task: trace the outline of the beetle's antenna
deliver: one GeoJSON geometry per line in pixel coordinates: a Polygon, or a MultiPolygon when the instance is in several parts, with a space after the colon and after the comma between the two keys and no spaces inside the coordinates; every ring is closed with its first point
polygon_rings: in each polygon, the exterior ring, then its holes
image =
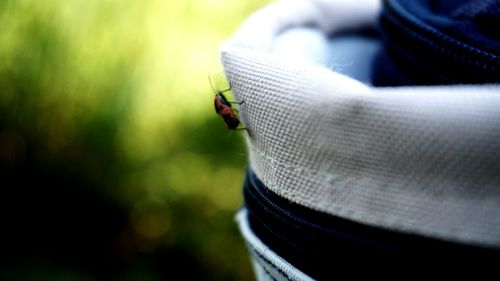
{"type": "Polygon", "coordinates": [[[216,93],[215,89],[212,82],[210,75],[208,75],[209,82],[212,90],[214,94],[215,93],[216,93]]]}

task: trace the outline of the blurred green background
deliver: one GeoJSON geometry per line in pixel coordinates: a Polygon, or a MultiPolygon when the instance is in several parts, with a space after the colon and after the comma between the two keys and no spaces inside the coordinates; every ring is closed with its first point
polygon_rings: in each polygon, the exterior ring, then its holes
{"type": "Polygon", "coordinates": [[[241,188],[246,157],[242,132],[229,132],[213,110],[213,94],[206,75],[220,72],[219,48],[237,29],[245,18],[268,0],[235,1],[199,0],[188,1],[82,0],[2,0],[0,4],[0,252],[0,280],[253,280],[253,275],[247,253],[233,218],[242,203],[241,188]]]}

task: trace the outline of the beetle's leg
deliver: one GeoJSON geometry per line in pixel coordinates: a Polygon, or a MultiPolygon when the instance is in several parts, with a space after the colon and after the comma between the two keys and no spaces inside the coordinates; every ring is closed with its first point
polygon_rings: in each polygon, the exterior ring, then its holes
{"type": "Polygon", "coordinates": [[[249,130],[245,127],[241,127],[243,128],[236,128],[235,130],[241,131],[242,130],[246,130],[250,138],[251,136],[252,138],[252,135],[249,130]]]}
{"type": "Polygon", "coordinates": [[[232,88],[232,86],[230,82],[228,82],[229,86],[229,88],[220,92],[221,93],[223,93],[231,90],[232,88]]]}

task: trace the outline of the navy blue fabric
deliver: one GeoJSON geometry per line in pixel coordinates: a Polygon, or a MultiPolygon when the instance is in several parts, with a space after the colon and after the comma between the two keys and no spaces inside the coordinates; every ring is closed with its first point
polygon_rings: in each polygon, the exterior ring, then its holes
{"type": "MultiPolygon", "coordinates": [[[[244,186],[244,194],[251,229],[265,244],[295,267],[314,278],[322,280],[331,278],[334,273],[350,268],[354,264],[371,266],[391,263],[406,268],[435,267],[442,270],[448,267],[443,266],[443,261],[452,262],[456,265],[466,263],[468,267],[477,267],[477,261],[494,261],[500,259],[500,250],[491,249],[428,238],[407,233],[402,233],[374,227],[318,212],[291,202],[277,195],[264,186],[252,171],[248,170],[244,186]],[[336,269],[332,271],[334,264],[336,269]]],[[[485,262],[482,266],[483,272],[496,269],[496,265],[490,265],[485,262]]]]}
{"type": "Polygon", "coordinates": [[[380,52],[374,64],[374,75],[373,82],[375,86],[424,85],[445,84],[500,83],[500,0],[388,0],[384,2],[379,22],[379,29],[382,35],[386,48],[380,52]]]}

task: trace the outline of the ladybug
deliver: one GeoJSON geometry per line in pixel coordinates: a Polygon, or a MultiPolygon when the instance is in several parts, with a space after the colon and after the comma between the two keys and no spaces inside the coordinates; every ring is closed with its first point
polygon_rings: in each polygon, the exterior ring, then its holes
{"type": "MultiPolygon", "coordinates": [[[[245,101],[239,102],[232,102],[228,101],[228,100],[224,94],[224,92],[227,92],[231,90],[231,86],[227,89],[219,92],[215,95],[214,100],[214,105],[216,113],[222,117],[227,126],[231,130],[241,130],[247,128],[238,128],[240,121],[236,113],[235,114],[235,109],[232,108],[232,104],[243,104],[245,101]]],[[[210,83],[212,84],[209,76],[210,83]]],[[[212,88],[213,90],[213,85],[212,88]]]]}

